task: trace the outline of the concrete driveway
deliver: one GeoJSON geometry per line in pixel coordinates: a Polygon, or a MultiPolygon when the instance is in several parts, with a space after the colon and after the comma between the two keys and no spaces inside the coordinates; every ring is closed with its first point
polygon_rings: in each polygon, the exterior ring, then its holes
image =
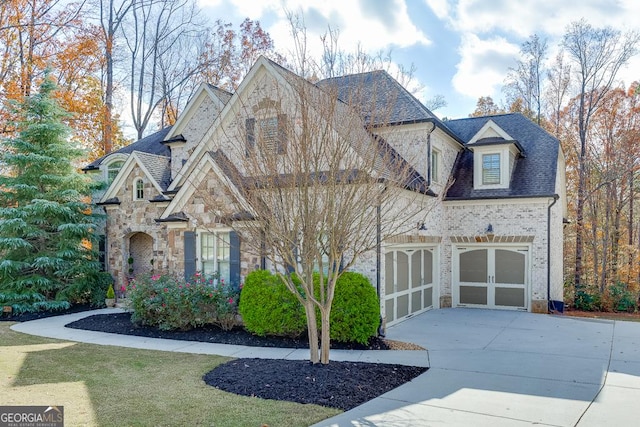
{"type": "Polygon", "coordinates": [[[473,309],[444,309],[427,312],[388,329],[387,338],[417,343],[428,349],[431,369],[413,381],[359,407],[321,423],[317,426],[472,426],[489,425],[494,426],[543,425],[566,426],[634,426],[640,424],[640,323],[583,319],[520,312],[473,309]]]}

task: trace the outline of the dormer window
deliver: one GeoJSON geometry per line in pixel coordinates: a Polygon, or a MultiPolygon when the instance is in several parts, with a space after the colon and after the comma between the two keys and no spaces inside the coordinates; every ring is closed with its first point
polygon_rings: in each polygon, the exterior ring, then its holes
{"type": "Polygon", "coordinates": [[[124,161],[113,161],[107,165],[107,184],[111,184],[117,175],[124,164],[124,161]]]}
{"type": "Polygon", "coordinates": [[[134,181],[134,200],[143,200],[144,198],[144,181],[140,178],[139,178],[134,181]]]}
{"type": "Polygon", "coordinates": [[[501,159],[500,153],[493,153],[489,154],[482,154],[482,185],[491,185],[500,184],[501,180],[501,159]]]}
{"type": "Polygon", "coordinates": [[[485,124],[469,141],[466,146],[473,152],[474,156],[473,162],[474,166],[474,189],[478,190],[491,189],[505,189],[509,188],[512,173],[516,165],[517,158],[525,156],[524,150],[520,143],[509,135],[492,121],[488,120],[485,124]]]}

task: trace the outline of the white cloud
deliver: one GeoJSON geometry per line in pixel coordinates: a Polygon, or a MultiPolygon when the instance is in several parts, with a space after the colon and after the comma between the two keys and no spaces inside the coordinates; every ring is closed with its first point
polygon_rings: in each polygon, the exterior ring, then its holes
{"type": "Polygon", "coordinates": [[[449,0],[425,0],[427,5],[440,20],[447,18],[450,12],[449,4],[449,0]]]}
{"type": "MultiPolygon", "coordinates": [[[[238,14],[254,19],[260,19],[268,12],[274,14],[278,19],[268,29],[277,46],[291,46],[291,40],[286,19],[286,10],[296,13],[303,12],[309,38],[317,38],[326,31],[329,25],[334,29],[339,29],[341,45],[347,50],[352,49],[359,43],[367,51],[386,49],[390,46],[406,47],[418,44],[426,45],[430,43],[429,39],[411,20],[404,0],[394,0],[381,2],[368,0],[355,1],[351,0],[267,0],[259,1],[231,0],[238,14]]],[[[204,1],[217,1],[215,0],[200,0],[204,1]]]]}
{"type": "Polygon", "coordinates": [[[459,51],[461,59],[457,66],[457,71],[452,80],[453,85],[457,92],[473,98],[490,95],[497,101],[495,94],[498,88],[502,86],[509,67],[514,65],[514,59],[518,53],[519,46],[513,44],[501,37],[496,37],[484,40],[473,34],[463,35],[459,51]]]}

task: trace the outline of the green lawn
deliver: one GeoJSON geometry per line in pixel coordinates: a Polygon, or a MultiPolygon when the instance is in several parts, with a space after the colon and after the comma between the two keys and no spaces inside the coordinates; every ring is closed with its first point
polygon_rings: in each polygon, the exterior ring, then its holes
{"type": "Polygon", "coordinates": [[[65,425],[114,426],[307,426],[337,414],[340,410],[324,407],[246,397],[223,392],[206,385],[202,380],[203,374],[229,359],[224,357],[175,353],[76,343],[30,336],[12,331],[6,321],[0,324],[0,403],[4,405],[63,405],[65,412],[65,425]]]}

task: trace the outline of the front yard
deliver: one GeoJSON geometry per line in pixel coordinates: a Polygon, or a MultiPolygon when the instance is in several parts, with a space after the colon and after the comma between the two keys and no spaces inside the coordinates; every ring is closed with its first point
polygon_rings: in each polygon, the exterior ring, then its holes
{"type": "Polygon", "coordinates": [[[313,405],[245,397],[220,391],[205,384],[201,377],[216,366],[231,359],[218,356],[173,353],[68,342],[31,336],[11,331],[9,322],[0,322],[0,401],[4,405],[64,405],[66,425],[113,426],[169,426],[178,425],[201,426],[307,426],[337,414],[339,410],[313,405]]]}

